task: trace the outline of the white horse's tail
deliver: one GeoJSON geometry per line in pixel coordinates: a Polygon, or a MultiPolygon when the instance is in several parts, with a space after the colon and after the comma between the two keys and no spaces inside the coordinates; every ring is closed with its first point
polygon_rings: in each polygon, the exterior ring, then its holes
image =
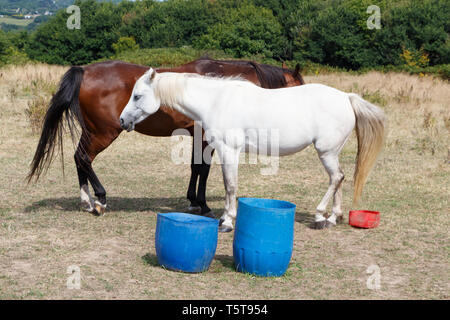
{"type": "Polygon", "coordinates": [[[368,176],[380,152],[384,142],[385,134],[385,125],[386,119],[383,110],[363,99],[359,96],[355,94],[349,94],[349,98],[356,117],[356,130],[358,145],[358,149],[356,161],[356,167],[354,175],[354,197],[353,201],[355,205],[360,197],[368,176]]]}

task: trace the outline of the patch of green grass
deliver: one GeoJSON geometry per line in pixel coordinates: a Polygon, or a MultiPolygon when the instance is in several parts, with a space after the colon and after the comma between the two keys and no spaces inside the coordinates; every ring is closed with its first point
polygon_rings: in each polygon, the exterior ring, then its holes
{"type": "Polygon", "coordinates": [[[45,294],[38,290],[31,290],[29,292],[28,290],[28,294],[27,292],[25,296],[27,298],[37,298],[39,299],[44,298],[45,294]]]}
{"type": "Polygon", "coordinates": [[[388,101],[386,97],[384,97],[382,93],[378,90],[373,92],[366,91],[362,94],[362,98],[363,98],[372,103],[379,106],[384,107],[387,105],[388,101]]]}
{"type": "Polygon", "coordinates": [[[102,283],[104,287],[104,288],[107,292],[111,292],[115,289],[114,288],[113,284],[109,281],[105,279],[99,279],[102,283]]]}
{"type": "Polygon", "coordinates": [[[10,17],[0,17],[0,24],[2,23],[14,25],[21,26],[26,26],[33,22],[34,19],[17,19],[10,17]]]}

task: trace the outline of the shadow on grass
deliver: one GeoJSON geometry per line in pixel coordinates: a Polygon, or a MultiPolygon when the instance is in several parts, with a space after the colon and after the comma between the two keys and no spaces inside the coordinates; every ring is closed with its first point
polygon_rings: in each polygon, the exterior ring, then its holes
{"type": "Polygon", "coordinates": [[[229,271],[235,272],[234,260],[232,256],[226,255],[216,255],[213,260],[209,269],[208,268],[208,272],[215,273],[219,273],[229,271]]]}
{"type": "Polygon", "coordinates": [[[307,212],[296,212],[295,216],[295,220],[296,222],[304,225],[311,229],[314,229],[314,215],[307,212]]]}
{"type": "MultiPolygon", "coordinates": [[[[188,200],[183,197],[163,198],[135,198],[113,197],[107,197],[107,211],[143,212],[149,211],[158,212],[186,212],[189,203],[188,200]]],[[[35,212],[44,209],[50,209],[69,212],[80,210],[80,199],[77,197],[62,197],[60,198],[52,198],[40,200],[31,204],[25,208],[24,212],[35,212]]],[[[314,215],[307,212],[296,212],[295,217],[295,221],[304,225],[314,230],[314,215]]],[[[214,196],[207,199],[211,201],[223,201],[225,198],[214,196]]],[[[222,213],[220,209],[217,210],[213,209],[218,217],[218,212],[222,213]]]]}
{"type": "MultiPolygon", "coordinates": [[[[107,211],[143,212],[147,211],[164,212],[177,211],[185,213],[189,204],[188,200],[183,197],[165,198],[135,198],[113,197],[107,197],[107,211]]],[[[25,208],[25,212],[33,212],[42,209],[51,209],[65,211],[80,211],[80,198],[76,197],[62,197],[60,198],[54,198],[44,199],[33,203],[25,208]]],[[[213,201],[223,200],[223,197],[211,197],[207,199],[213,201]]]]}
{"type": "MultiPolygon", "coordinates": [[[[232,256],[224,255],[216,255],[209,268],[205,273],[220,273],[230,271],[234,272],[235,270],[234,265],[234,261],[232,256]]],[[[150,266],[166,269],[158,263],[158,259],[156,255],[152,253],[148,253],[141,257],[144,264],[150,266]]],[[[173,271],[177,272],[186,273],[181,271],[173,271]]],[[[190,274],[189,272],[185,274],[190,274]]]]}
{"type": "Polygon", "coordinates": [[[159,267],[158,259],[156,255],[151,253],[147,253],[141,258],[144,263],[144,264],[155,267],[159,267]]]}

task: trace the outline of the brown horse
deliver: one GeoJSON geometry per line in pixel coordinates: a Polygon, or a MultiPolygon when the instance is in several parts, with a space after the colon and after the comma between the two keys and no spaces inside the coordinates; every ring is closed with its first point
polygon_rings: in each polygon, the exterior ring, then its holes
{"type": "MultiPolygon", "coordinates": [[[[100,182],[91,165],[96,156],[105,149],[118,137],[122,130],[119,121],[120,114],[129,100],[135,82],[147,71],[148,67],[116,61],[97,63],[81,67],[71,67],[62,78],[59,89],[53,97],[45,117],[41,135],[31,166],[28,182],[35,176],[36,180],[51,165],[56,145],[63,156],[62,136],[63,132],[63,114],[65,118],[73,140],[76,134],[75,120],[80,124],[81,136],[74,156],[79,180],[82,206],[89,212],[102,215],[106,208],[106,191],[100,182]],[[97,200],[93,200],[89,192],[88,181],[90,182],[97,200]]],[[[279,88],[304,84],[297,65],[295,71],[256,63],[249,61],[219,61],[206,58],[201,58],[176,68],[161,69],[157,72],[197,73],[202,75],[233,76],[238,75],[264,88],[279,88]]],[[[146,135],[163,137],[171,136],[174,130],[181,128],[187,129],[193,136],[194,124],[192,120],[172,109],[164,107],[136,127],[136,131],[146,135]]],[[[210,168],[209,163],[194,164],[194,147],[193,149],[191,175],[187,196],[191,210],[199,210],[202,215],[210,215],[210,210],[206,203],[206,184],[210,168]],[[198,189],[196,193],[197,181],[198,189]]],[[[203,149],[208,145],[203,141],[203,149]]]]}

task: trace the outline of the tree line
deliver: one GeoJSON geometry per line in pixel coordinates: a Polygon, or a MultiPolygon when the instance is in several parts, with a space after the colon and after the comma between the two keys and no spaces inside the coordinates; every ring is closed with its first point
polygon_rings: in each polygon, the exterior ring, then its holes
{"type": "Polygon", "coordinates": [[[232,57],[239,58],[250,58],[258,60],[296,61],[302,63],[311,62],[355,70],[383,66],[408,65],[412,67],[423,67],[450,64],[450,6],[447,0],[265,0],[174,0],[160,1],[152,0],[112,2],[98,2],[94,0],[78,0],[74,3],[81,8],[81,29],[67,29],[67,20],[70,15],[63,9],[33,31],[0,33],[0,64],[7,62],[12,53],[20,54],[34,60],[52,64],[79,65],[110,57],[120,52],[149,48],[174,48],[188,46],[200,50],[219,50],[232,57]],[[367,22],[371,15],[366,11],[371,4],[380,7],[380,28],[368,29],[367,22]]]}

